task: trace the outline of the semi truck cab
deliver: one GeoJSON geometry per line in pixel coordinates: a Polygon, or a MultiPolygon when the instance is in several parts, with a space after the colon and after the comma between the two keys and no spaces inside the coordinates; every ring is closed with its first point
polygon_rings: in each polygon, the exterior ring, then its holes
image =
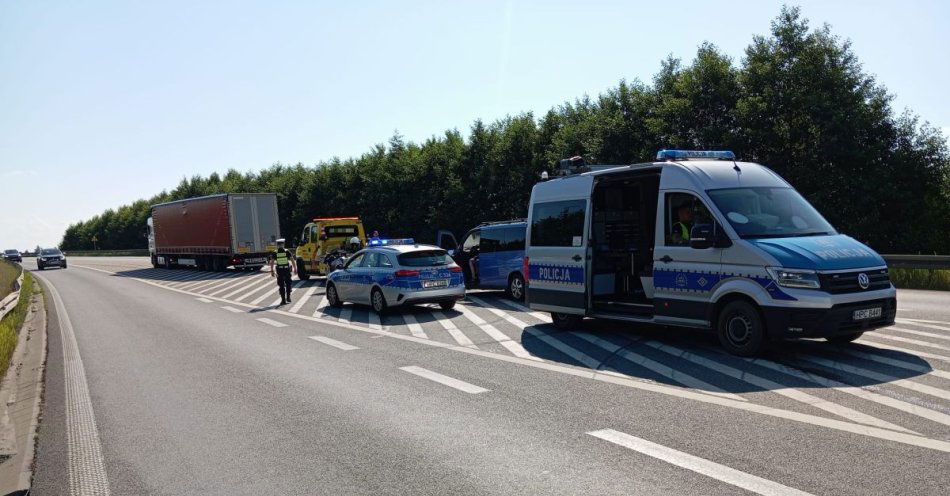
{"type": "Polygon", "coordinates": [[[535,184],[530,200],[525,265],[528,305],[533,309],[551,312],[555,325],[571,329],[583,316],[712,329],[728,352],[745,356],[755,355],[771,340],[822,337],[834,342],[849,342],[868,331],[893,324],[896,313],[896,294],[883,258],[861,242],[837,232],[789,183],[763,165],[736,161],[732,151],[660,150],[654,162],[622,166],[587,166],[578,158],[561,161],[562,176],[535,184]]]}

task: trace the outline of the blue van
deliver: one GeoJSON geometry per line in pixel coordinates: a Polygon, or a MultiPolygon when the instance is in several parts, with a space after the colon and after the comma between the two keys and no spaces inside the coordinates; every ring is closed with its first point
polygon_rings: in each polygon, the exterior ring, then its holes
{"type": "Polygon", "coordinates": [[[466,286],[470,288],[497,289],[504,289],[510,298],[521,301],[525,295],[525,281],[523,271],[523,264],[525,251],[526,221],[520,219],[505,221],[484,223],[468,231],[456,248],[452,251],[452,255],[457,264],[463,268],[466,286]]]}
{"type": "Polygon", "coordinates": [[[859,339],[863,333],[894,324],[897,296],[884,259],[868,246],[838,231],[780,176],[762,165],[737,161],[731,151],[661,150],[654,162],[615,166],[586,166],[579,158],[562,161],[563,176],[540,182],[533,189],[530,202],[527,257],[528,305],[535,310],[552,312],[554,324],[570,329],[585,317],[712,329],[728,352],[744,356],[755,355],[770,341],[799,338],[823,338],[839,344],[859,339]]]}

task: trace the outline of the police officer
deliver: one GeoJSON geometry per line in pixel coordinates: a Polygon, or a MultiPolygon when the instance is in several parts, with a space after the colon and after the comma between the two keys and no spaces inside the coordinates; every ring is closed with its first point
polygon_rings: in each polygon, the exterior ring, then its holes
{"type": "Polygon", "coordinates": [[[291,263],[290,253],[285,248],[285,239],[281,238],[276,240],[277,246],[276,250],[269,259],[269,265],[270,273],[272,277],[276,276],[282,305],[286,304],[291,302],[291,298],[292,274],[296,273],[295,264],[291,263]],[[275,273],[275,264],[276,266],[276,275],[275,273]]]}
{"type": "Polygon", "coordinates": [[[682,204],[677,211],[678,217],[678,222],[674,223],[671,229],[671,237],[674,245],[689,246],[690,234],[693,223],[693,213],[690,204],[682,204]]]}

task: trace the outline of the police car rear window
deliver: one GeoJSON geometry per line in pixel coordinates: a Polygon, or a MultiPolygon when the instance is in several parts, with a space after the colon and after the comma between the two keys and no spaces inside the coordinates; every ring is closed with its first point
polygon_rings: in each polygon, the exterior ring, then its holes
{"type": "Polygon", "coordinates": [[[399,265],[409,267],[440,266],[449,264],[449,259],[445,250],[426,250],[422,251],[415,251],[402,254],[398,256],[399,265]]]}

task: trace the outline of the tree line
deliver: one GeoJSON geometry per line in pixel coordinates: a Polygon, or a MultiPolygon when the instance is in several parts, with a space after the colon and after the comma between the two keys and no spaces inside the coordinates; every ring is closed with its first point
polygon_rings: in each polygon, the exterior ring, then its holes
{"type": "Polygon", "coordinates": [[[827,25],[812,30],[797,8],[783,8],[767,36],[755,36],[738,63],[708,43],[701,45],[689,65],[671,57],[663,61],[651,83],[624,81],[595,98],[587,96],[558,106],[539,116],[527,112],[488,123],[476,120],[465,136],[455,128],[416,144],[397,134],[357,158],[324,160],[314,166],[277,164],[258,172],[237,172],[184,178],[176,188],[68,226],[60,247],[66,250],[92,250],[94,235],[99,249],[145,248],[144,227],[152,204],[222,192],[277,192],[282,234],[292,240],[312,217],[360,215],[367,227],[392,236],[411,236],[431,242],[437,229],[446,228],[458,235],[481,221],[525,217],[530,191],[542,171],[554,172],[558,159],[579,155],[594,163],[623,164],[651,161],[659,148],[732,149],[740,159],[768,165],[792,184],[840,231],[886,253],[950,253],[950,153],[943,134],[908,111],[895,113],[887,89],[864,71],[848,41],[836,37],[827,25]]]}

